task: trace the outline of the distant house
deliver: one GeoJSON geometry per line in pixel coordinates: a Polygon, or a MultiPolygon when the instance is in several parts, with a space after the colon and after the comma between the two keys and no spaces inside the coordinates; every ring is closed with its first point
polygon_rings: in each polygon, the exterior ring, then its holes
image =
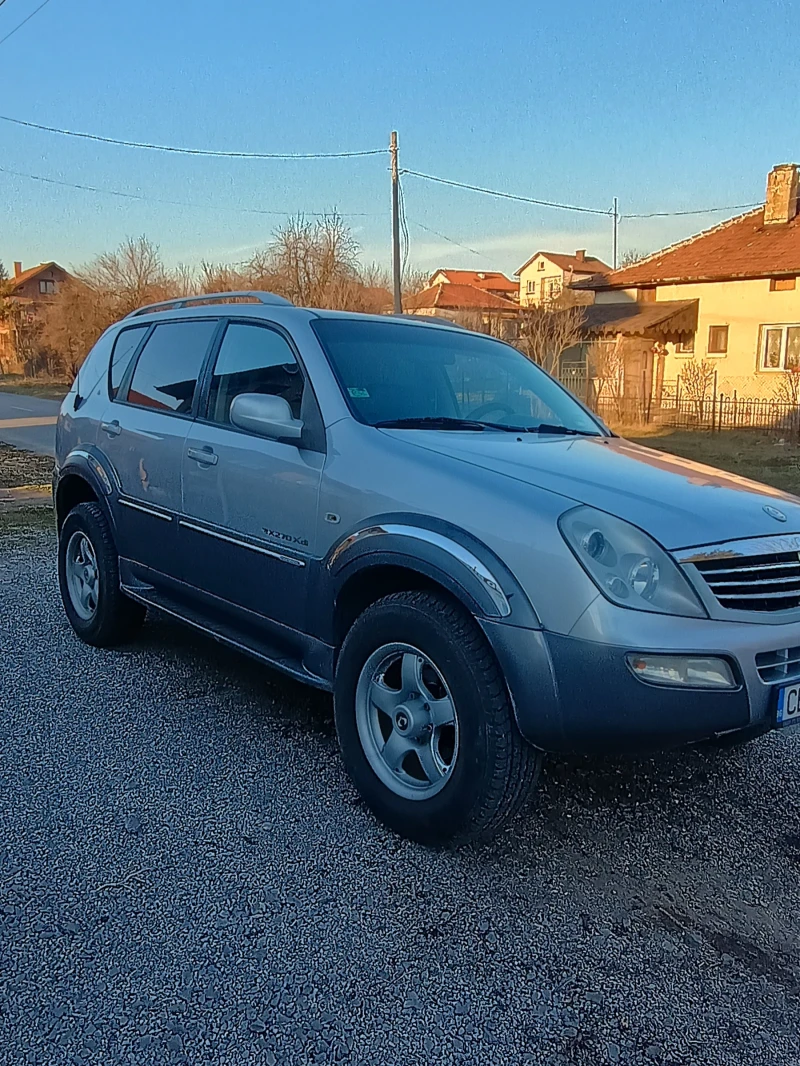
{"type": "Polygon", "coordinates": [[[785,372],[800,372],[800,216],[798,198],[798,165],[785,164],[774,167],[768,176],[765,205],[731,219],[621,269],[581,283],[581,287],[594,293],[594,306],[586,308],[586,332],[625,344],[626,376],[647,386],[653,376],[657,393],[660,381],[675,381],[691,363],[704,360],[716,369],[718,386],[723,392],[772,397],[785,372]],[[659,342],[657,366],[653,368],[653,346],[659,342]]]}
{"type": "Polygon", "coordinates": [[[535,306],[553,301],[559,298],[564,290],[578,281],[588,281],[594,277],[607,275],[613,269],[596,257],[587,256],[585,249],[578,249],[574,255],[541,251],[537,252],[518,269],[517,274],[519,278],[519,301],[522,306],[535,306]]]}
{"type": "Polygon", "coordinates": [[[519,285],[501,272],[485,271],[477,271],[440,268],[431,275],[427,286],[432,287],[441,284],[452,284],[467,285],[506,299],[518,299],[519,285]]]}
{"type": "Polygon", "coordinates": [[[451,282],[439,282],[404,300],[404,310],[415,315],[443,317],[478,330],[509,338],[517,336],[519,311],[517,303],[471,285],[451,282]]]}
{"type": "Polygon", "coordinates": [[[21,261],[14,262],[14,274],[4,286],[4,296],[14,309],[15,313],[0,321],[0,373],[24,373],[24,354],[20,350],[18,331],[20,314],[29,322],[34,319],[38,310],[45,306],[58,292],[60,287],[70,276],[64,268],[52,261],[24,270],[21,261]]]}

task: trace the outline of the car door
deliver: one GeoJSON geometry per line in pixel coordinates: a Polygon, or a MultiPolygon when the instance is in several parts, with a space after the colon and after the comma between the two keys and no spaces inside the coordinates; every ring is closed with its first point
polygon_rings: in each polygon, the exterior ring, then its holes
{"type": "Polygon", "coordinates": [[[298,630],[304,630],[309,568],[316,553],[316,523],[321,473],[324,461],[324,433],[313,443],[306,432],[299,445],[258,436],[235,427],[230,420],[231,403],[238,394],[253,393],[280,395],[288,401],[294,417],[309,425],[317,404],[291,342],[281,330],[268,324],[232,320],[227,323],[207,384],[202,416],[190,427],[183,454],[183,516],[179,535],[186,582],[221,601],[298,630]]]}
{"type": "Polygon", "coordinates": [[[177,576],[177,518],[181,508],[181,466],[185,441],[193,416],[197,385],[208,347],[219,323],[217,319],[189,319],[138,326],[120,332],[112,355],[109,379],[110,402],[99,427],[98,444],[113,468],[119,487],[115,508],[116,539],[120,555],[136,564],[144,579],[158,581],[158,575],[177,576]]]}

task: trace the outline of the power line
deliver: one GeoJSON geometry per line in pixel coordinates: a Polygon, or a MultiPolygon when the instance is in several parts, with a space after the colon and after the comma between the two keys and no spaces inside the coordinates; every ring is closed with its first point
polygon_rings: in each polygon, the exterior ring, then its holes
{"type": "Polygon", "coordinates": [[[624,219],[642,219],[662,217],[672,217],[698,215],[720,212],[735,211],[744,210],[761,206],[763,202],[758,202],[739,205],[719,206],[706,209],[702,209],[662,212],[638,213],[621,215],[620,217],[624,219]]]}
{"type": "Polygon", "coordinates": [[[227,210],[250,214],[278,216],[288,216],[294,214],[301,214],[313,217],[326,217],[334,213],[339,214],[343,217],[384,217],[382,212],[321,212],[302,211],[298,212],[236,207],[229,208],[214,204],[199,204],[183,201],[179,201],[110,189],[106,189],[17,171],[6,167],[0,167],[0,172],[18,177],[69,188],[134,200],[171,206],[180,206],[204,210],[208,209],[225,211],[227,210]]]}
{"type": "Polygon", "coordinates": [[[195,156],[222,158],[295,160],[362,157],[386,154],[384,149],[376,149],[359,151],[304,153],[265,153],[194,149],[168,145],[124,140],[84,132],[74,131],[49,126],[7,116],[0,115],[0,120],[17,125],[56,134],[126,147],[195,156]]]}
{"type": "Polygon", "coordinates": [[[43,2],[36,8],[24,19],[19,23],[8,33],[0,39],[0,46],[20,29],[42,9],[51,0],[43,0],[43,2]]]}
{"type": "Polygon", "coordinates": [[[401,173],[411,175],[426,180],[501,198],[564,210],[607,216],[611,214],[611,209],[595,209],[521,196],[439,177],[408,169],[404,169],[401,173]]]}
{"type": "Polygon", "coordinates": [[[0,0],[0,7],[7,1],[5,0],[0,0]]]}
{"type": "Polygon", "coordinates": [[[409,219],[409,222],[417,227],[469,252],[484,259],[484,253],[462,243],[444,234],[413,219],[409,219]]]}

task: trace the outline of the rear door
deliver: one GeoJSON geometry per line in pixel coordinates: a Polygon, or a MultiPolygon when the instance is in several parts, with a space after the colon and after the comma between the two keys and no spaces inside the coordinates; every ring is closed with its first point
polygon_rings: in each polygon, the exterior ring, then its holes
{"type": "Polygon", "coordinates": [[[138,326],[120,331],[112,355],[109,380],[110,401],[98,433],[98,447],[105,453],[115,472],[119,487],[115,517],[119,554],[135,563],[145,579],[158,582],[158,575],[177,576],[177,517],[181,507],[181,464],[184,442],[194,417],[197,385],[207,351],[218,325],[218,319],[188,319],[138,326]]]}
{"type": "Polygon", "coordinates": [[[308,424],[318,408],[292,344],[283,332],[267,324],[231,320],[226,326],[208,382],[204,411],[188,432],[183,453],[183,511],[180,539],[185,581],[219,600],[299,630],[304,629],[309,567],[316,551],[316,520],[324,445],[304,439],[303,446],[271,440],[238,429],[229,422],[232,399],[242,393],[278,394],[287,400],[294,416],[308,424]]]}

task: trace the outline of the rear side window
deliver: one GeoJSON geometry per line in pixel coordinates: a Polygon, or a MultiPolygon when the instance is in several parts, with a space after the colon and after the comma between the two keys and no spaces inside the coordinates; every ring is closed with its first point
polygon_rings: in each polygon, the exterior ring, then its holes
{"type": "Polygon", "coordinates": [[[134,370],[127,396],[127,402],[139,406],[180,414],[190,414],[198,379],[209,344],[217,327],[216,320],[192,320],[157,325],[141,352],[134,370]]]}
{"type": "Polygon", "coordinates": [[[257,393],[281,396],[288,402],[294,418],[300,418],[304,381],[301,371],[289,344],[281,334],[269,328],[241,323],[230,323],[227,328],[218,355],[212,379],[209,398],[208,418],[216,423],[229,424],[231,403],[236,396],[245,393],[257,393]]]}
{"type": "Polygon", "coordinates": [[[124,330],[119,333],[114,344],[109,369],[109,394],[111,399],[115,399],[131,361],[141,341],[149,328],[149,324],[124,330]]]}

